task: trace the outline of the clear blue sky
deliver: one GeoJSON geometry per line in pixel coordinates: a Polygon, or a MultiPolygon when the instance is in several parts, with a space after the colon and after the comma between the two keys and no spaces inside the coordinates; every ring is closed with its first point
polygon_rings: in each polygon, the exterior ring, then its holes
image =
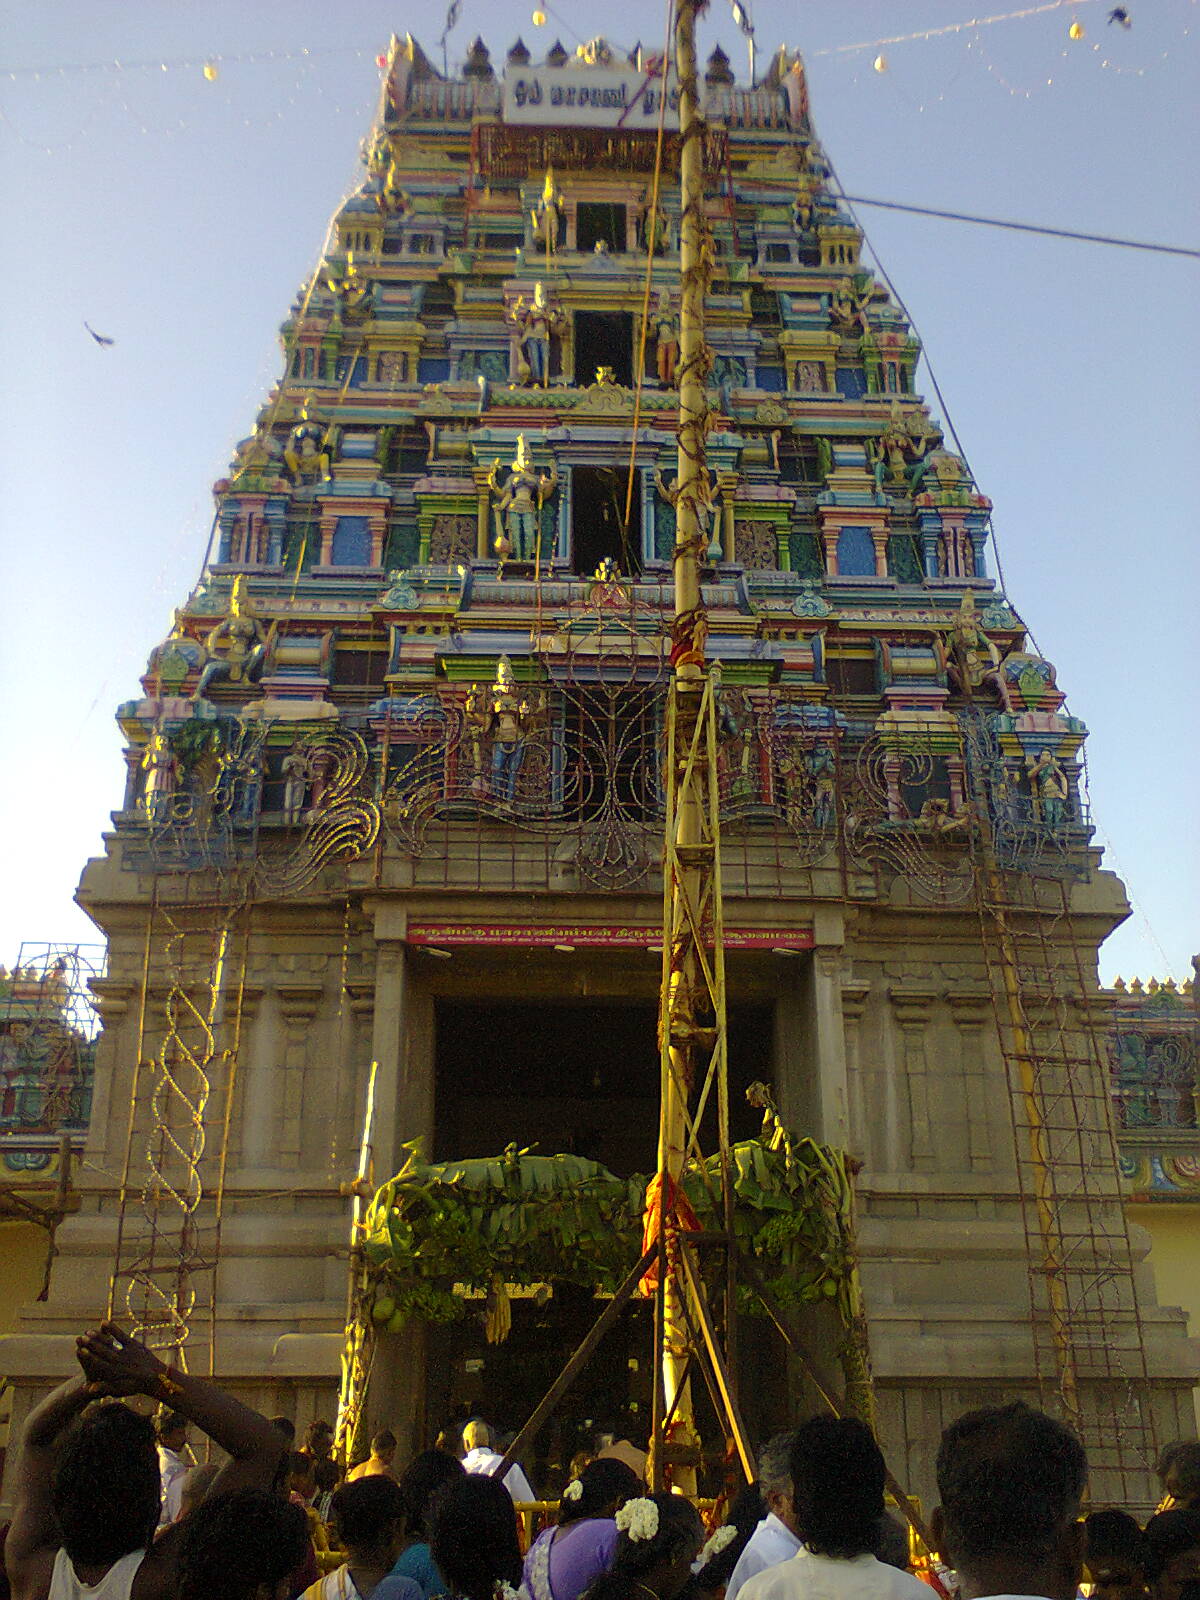
{"type": "MultiPolygon", "coordinates": [[[[207,0],[155,6],[103,0],[26,0],[1,6],[0,149],[8,244],[2,261],[3,563],[0,959],[11,963],[22,940],[89,940],[95,931],[71,901],[75,883],[122,793],[121,739],[112,717],[198,573],[212,512],[211,489],[278,370],[277,327],[319,252],[328,217],[358,178],[357,151],[378,97],[376,59],[392,31],[412,30],[435,58],[442,8],[393,9],[363,0],[207,0]],[[83,321],[117,341],[100,350],[83,321]],[[220,60],[214,83],[200,71],[205,58],[220,60]],[[233,60],[272,51],[294,59],[233,60]]],[[[863,210],[870,239],[917,322],[980,485],[992,498],[1009,591],[1087,726],[1092,805],[1109,864],[1124,875],[1138,910],[1103,951],[1102,972],[1185,977],[1200,940],[1197,886],[1197,263],[863,210]]],[[[849,192],[1196,246],[1197,7],[1188,0],[1133,0],[1130,32],[1106,24],[1102,0],[937,38],[847,51],[839,47],[967,20],[972,0],[750,1],[763,54],[783,39],[806,53],[816,127],[849,192]]],[[[518,32],[534,50],[599,32],[628,47],[634,23],[657,46],[664,13],[601,0],[558,0],[544,30],[514,0],[464,0],[450,60],[481,31],[499,60],[518,32]]],[[[741,71],[746,54],[724,2],[701,25],[704,54],[718,37],[741,71]]]]}

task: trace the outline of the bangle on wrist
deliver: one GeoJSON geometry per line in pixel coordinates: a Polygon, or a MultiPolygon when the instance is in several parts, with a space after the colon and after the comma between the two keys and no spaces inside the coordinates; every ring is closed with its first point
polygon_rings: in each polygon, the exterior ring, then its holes
{"type": "Polygon", "coordinates": [[[158,1384],[164,1395],[171,1396],[183,1393],[182,1386],[174,1379],[170,1368],[164,1367],[158,1375],[158,1384]]]}

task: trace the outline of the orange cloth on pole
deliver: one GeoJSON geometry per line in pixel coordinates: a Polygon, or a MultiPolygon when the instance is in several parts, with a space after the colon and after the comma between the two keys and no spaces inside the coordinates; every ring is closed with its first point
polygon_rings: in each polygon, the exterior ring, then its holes
{"type": "MultiPolygon", "coordinates": [[[[655,1173],[647,1187],[643,1223],[643,1254],[655,1245],[665,1228],[667,1267],[674,1269],[676,1261],[675,1237],[679,1231],[690,1232],[699,1231],[699,1220],[688,1198],[676,1182],[668,1175],[664,1178],[667,1197],[665,1208],[663,1202],[664,1174],[655,1173]]],[[[648,1268],[639,1285],[642,1294],[649,1297],[657,1291],[659,1277],[657,1258],[648,1268]]]]}

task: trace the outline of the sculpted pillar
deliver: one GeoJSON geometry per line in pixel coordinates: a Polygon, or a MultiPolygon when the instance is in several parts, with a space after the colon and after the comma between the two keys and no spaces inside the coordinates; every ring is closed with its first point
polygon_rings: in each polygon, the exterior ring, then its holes
{"type": "Polygon", "coordinates": [[[932,1007],[937,997],[936,991],[911,987],[892,987],[890,996],[901,1038],[904,1078],[909,1092],[910,1164],[914,1171],[930,1171],[935,1165],[932,1138],[929,1069],[926,1047],[926,1033],[932,1007]]]}
{"type": "MultiPolygon", "coordinates": [[[[381,1183],[400,1169],[404,1159],[403,1144],[421,1137],[427,1158],[431,1150],[433,1103],[433,1065],[427,1050],[411,1050],[410,980],[405,946],[406,916],[398,907],[383,906],[377,911],[374,1001],[372,1023],[372,1055],[377,1064],[373,1139],[376,1183],[381,1183]]],[[[401,1455],[412,1455],[428,1442],[424,1437],[425,1326],[411,1322],[399,1334],[381,1333],[367,1401],[367,1427],[387,1425],[396,1433],[401,1455]]]]}

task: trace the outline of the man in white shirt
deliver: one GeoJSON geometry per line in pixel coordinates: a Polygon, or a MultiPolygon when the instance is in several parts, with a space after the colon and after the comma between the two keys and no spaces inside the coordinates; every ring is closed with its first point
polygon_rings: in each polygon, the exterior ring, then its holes
{"type": "Polygon", "coordinates": [[[187,1419],[182,1413],[171,1411],[160,1415],[156,1421],[156,1431],[162,1495],[160,1517],[160,1527],[172,1523],[178,1518],[184,1479],[194,1463],[187,1441],[187,1419]]]}
{"type": "Polygon", "coordinates": [[[794,1430],[774,1436],[763,1448],[758,1459],[758,1484],[768,1514],[758,1523],[738,1558],[726,1586],[725,1600],[735,1600],[739,1590],[751,1577],[796,1555],[802,1547],[794,1529],[790,1451],[795,1434],[794,1430]]]}
{"type": "Polygon", "coordinates": [[[869,1427],[856,1418],[815,1417],[795,1431],[790,1452],[794,1530],[803,1548],[798,1554],[750,1578],[742,1587],[738,1600],[930,1600],[930,1590],[915,1577],[879,1562],[874,1555],[884,1504],[885,1469],[882,1455],[869,1427]]]}
{"type": "MultiPolygon", "coordinates": [[[[462,1438],[464,1453],[462,1464],[465,1472],[493,1476],[503,1457],[491,1448],[490,1430],[484,1422],[474,1419],[465,1425],[462,1438]]],[[[536,1498],[528,1481],[520,1466],[514,1463],[506,1472],[502,1481],[514,1502],[532,1502],[536,1498]]]]}
{"type": "Polygon", "coordinates": [[[1077,1520],[1088,1474],[1082,1443],[1061,1422],[1020,1402],[968,1412],[944,1431],[937,1458],[937,1482],[941,1503],[931,1514],[931,1534],[941,1556],[957,1571],[962,1600],[1022,1596],[1056,1600],[1075,1600],[1082,1571],[1085,1527],[1077,1520]]]}

